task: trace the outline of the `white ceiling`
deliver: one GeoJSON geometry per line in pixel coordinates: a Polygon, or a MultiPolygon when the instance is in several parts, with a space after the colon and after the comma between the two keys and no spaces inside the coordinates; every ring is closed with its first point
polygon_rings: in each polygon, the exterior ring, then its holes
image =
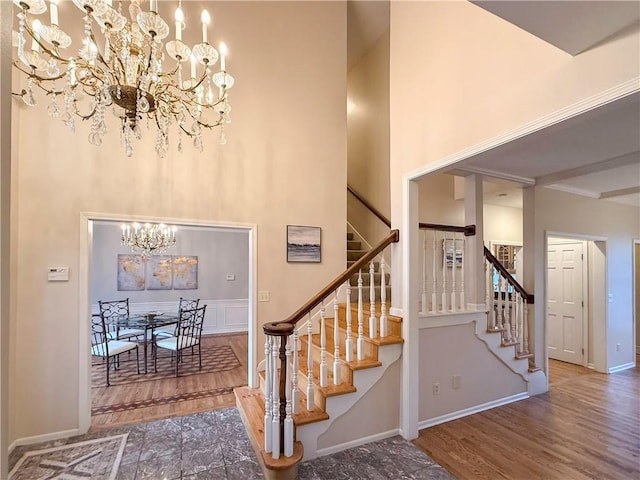
{"type": "Polygon", "coordinates": [[[473,157],[457,165],[454,172],[458,174],[480,173],[489,177],[514,180],[522,184],[540,185],[594,198],[640,206],[640,94],[636,93],[604,106],[473,157]]]}
{"type": "Polygon", "coordinates": [[[501,0],[469,0],[473,3],[574,56],[598,44],[609,37],[634,24],[640,19],[640,3],[636,1],[592,1],[567,0],[561,1],[519,0],[515,1],[501,0]]]}

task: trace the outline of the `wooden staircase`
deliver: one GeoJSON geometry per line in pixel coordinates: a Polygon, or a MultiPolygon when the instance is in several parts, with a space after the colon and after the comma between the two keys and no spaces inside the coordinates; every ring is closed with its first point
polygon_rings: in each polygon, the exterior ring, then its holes
{"type": "MultiPolygon", "coordinates": [[[[236,402],[247,431],[266,478],[275,479],[295,478],[298,464],[306,454],[300,441],[304,428],[314,428],[320,432],[324,421],[326,430],[334,420],[351,409],[366,391],[357,391],[359,372],[375,370],[381,379],[388,364],[384,366],[382,351],[402,344],[402,318],[387,314],[387,335],[379,338],[377,331],[371,336],[369,329],[370,304],[363,299],[362,312],[362,360],[357,360],[356,347],[358,336],[357,279],[350,306],[351,314],[352,361],[346,361],[346,344],[348,333],[347,304],[339,304],[337,309],[327,308],[327,315],[322,329],[322,316],[313,320],[311,333],[306,325],[296,325],[299,336],[296,349],[287,365],[293,365],[293,355],[297,355],[298,365],[296,382],[299,400],[297,413],[292,414],[294,429],[294,446],[293,455],[289,457],[282,455],[277,459],[265,451],[265,371],[259,372],[260,388],[243,387],[235,389],[236,402]],[[336,338],[339,346],[338,369],[340,378],[335,383],[333,372],[335,356],[334,351],[336,338]],[[321,366],[323,359],[327,367],[327,384],[321,387],[321,366]],[[309,385],[313,393],[313,404],[307,409],[307,393],[309,385]],[[338,315],[338,331],[335,332],[333,315],[336,310],[338,315]],[[310,369],[308,363],[308,357],[313,361],[310,369]],[[324,342],[321,336],[324,331],[324,342]],[[323,353],[323,343],[326,347],[323,353]]],[[[360,244],[348,238],[348,248],[358,252],[360,244]]],[[[382,305],[376,303],[376,331],[382,305]]],[[[317,455],[310,446],[309,459],[317,455]]],[[[306,435],[318,435],[306,429],[306,435]]],[[[362,289],[362,294],[368,290],[368,286],[362,289]]],[[[397,348],[398,358],[402,348],[397,348]]],[[[281,418],[285,414],[281,406],[281,418]]]]}

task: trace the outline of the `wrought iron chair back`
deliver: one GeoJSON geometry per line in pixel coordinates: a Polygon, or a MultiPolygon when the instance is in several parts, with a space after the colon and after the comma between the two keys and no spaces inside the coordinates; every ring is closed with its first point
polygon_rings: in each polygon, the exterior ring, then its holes
{"type": "Polygon", "coordinates": [[[199,304],[200,299],[188,299],[181,297],[180,296],[179,303],[179,307],[178,312],[180,315],[180,311],[184,310],[188,310],[197,309],[199,304]]]}
{"type": "Polygon", "coordinates": [[[179,376],[179,365],[183,357],[183,350],[191,348],[193,353],[194,348],[198,347],[199,367],[202,368],[201,345],[201,338],[206,308],[206,304],[201,307],[192,309],[180,310],[180,317],[178,326],[176,330],[176,336],[155,341],[154,367],[157,373],[157,362],[158,348],[167,349],[176,353],[176,377],[179,376]]]}
{"type": "MultiPolygon", "coordinates": [[[[105,325],[110,329],[109,321],[111,318],[119,316],[127,316],[130,314],[129,305],[129,297],[123,300],[103,301],[98,301],[101,316],[105,321],[105,325]]],[[[121,339],[126,338],[141,337],[145,334],[144,330],[137,329],[121,328],[117,326],[112,328],[113,330],[107,332],[108,337],[112,339],[121,339]]]]}

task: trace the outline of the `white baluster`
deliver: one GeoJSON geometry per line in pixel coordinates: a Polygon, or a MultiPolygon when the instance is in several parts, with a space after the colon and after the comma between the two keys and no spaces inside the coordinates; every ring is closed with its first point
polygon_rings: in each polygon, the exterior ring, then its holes
{"type": "Polygon", "coordinates": [[[503,312],[504,318],[504,322],[506,330],[506,341],[511,343],[513,339],[512,330],[513,325],[512,324],[509,293],[509,285],[506,277],[503,277],[504,299],[504,308],[503,312]]]}
{"type": "Polygon", "coordinates": [[[448,310],[447,282],[446,277],[447,277],[446,273],[447,265],[447,254],[446,250],[447,244],[447,236],[445,231],[443,241],[443,248],[442,277],[443,280],[442,285],[442,312],[447,312],[448,310]]]}
{"type": "Polygon", "coordinates": [[[278,360],[279,342],[278,338],[274,337],[272,349],[272,369],[273,373],[272,394],[272,436],[272,458],[277,459],[280,457],[280,403],[279,380],[278,360]]]}
{"type": "Polygon", "coordinates": [[[364,360],[364,338],[363,315],[363,300],[362,295],[363,287],[362,272],[360,269],[358,276],[358,327],[357,350],[357,360],[364,360]]]}
{"type": "Polygon", "coordinates": [[[515,298],[515,309],[516,335],[516,339],[518,343],[518,351],[523,352],[522,322],[522,298],[519,292],[514,292],[515,298]]]}
{"type": "MultiPolygon", "coordinates": [[[[436,239],[437,233],[434,229],[433,233],[432,250],[432,291],[431,312],[436,314],[437,308],[437,251],[437,243],[436,239]]],[[[425,234],[426,237],[426,231],[425,234]]]]}
{"type": "Polygon", "coordinates": [[[347,362],[353,361],[353,352],[352,323],[351,300],[351,286],[348,280],[347,282],[346,289],[346,323],[347,327],[345,347],[345,357],[347,362]]]}
{"type": "Polygon", "coordinates": [[[307,387],[306,391],[307,403],[307,410],[310,411],[314,410],[314,392],[313,369],[313,344],[312,340],[313,328],[312,324],[311,313],[309,315],[307,326],[307,338],[308,342],[307,363],[307,387]]]}
{"type": "Polygon", "coordinates": [[[291,345],[293,361],[292,362],[292,399],[291,397],[292,405],[292,413],[296,414],[299,413],[299,386],[298,381],[299,359],[299,346],[298,331],[295,327],[293,333],[291,337],[291,345]]]}
{"type": "Polygon", "coordinates": [[[529,353],[528,327],[528,301],[523,298],[523,337],[524,351],[529,353]]]}
{"type": "Polygon", "coordinates": [[[452,241],[453,247],[453,251],[451,275],[452,279],[451,286],[451,311],[456,313],[457,309],[457,300],[456,291],[457,283],[456,279],[457,267],[457,242],[456,235],[454,232],[452,241]]]}
{"type": "Polygon", "coordinates": [[[265,341],[265,390],[264,394],[265,398],[264,433],[265,452],[269,454],[272,450],[271,441],[272,443],[272,433],[271,429],[272,425],[272,395],[271,391],[272,387],[272,357],[271,353],[272,345],[272,336],[267,335],[265,341]]]}
{"type": "Polygon", "coordinates": [[[379,326],[380,337],[387,337],[387,319],[386,292],[385,263],[384,256],[381,255],[380,268],[381,282],[381,310],[379,322],[380,328],[379,326]]]}
{"type": "Polygon", "coordinates": [[[376,338],[377,334],[376,316],[375,299],[375,268],[373,260],[370,262],[369,273],[370,283],[369,287],[370,297],[370,305],[369,328],[369,338],[376,338]]]}
{"type": "Polygon", "coordinates": [[[497,324],[499,328],[504,328],[504,319],[503,312],[502,308],[503,304],[501,288],[501,276],[499,273],[497,281],[497,291],[496,314],[496,318],[497,324]]]}
{"type": "Polygon", "coordinates": [[[421,314],[425,314],[428,312],[427,301],[427,234],[427,230],[422,230],[423,238],[423,251],[422,274],[422,285],[421,308],[421,314]]]}
{"type": "Polygon", "coordinates": [[[324,305],[322,302],[320,312],[320,342],[321,346],[320,363],[320,378],[319,382],[321,387],[326,387],[328,382],[328,367],[326,359],[326,327],[325,310],[324,305]]]}
{"type": "Polygon", "coordinates": [[[338,293],[337,289],[335,293],[334,304],[334,350],[333,373],[333,381],[334,385],[338,385],[341,383],[340,366],[341,361],[340,358],[340,352],[339,347],[340,343],[339,320],[339,312],[338,293]]]}
{"type": "Polygon", "coordinates": [[[495,329],[495,316],[493,296],[493,285],[491,277],[493,269],[489,261],[485,259],[485,264],[484,262],[485,270],[485,304],[487,309],[488,315],[488,329],[495,329]]]}
{"type": "Polygon", "coordinates": [[[466,237],[463,236],[461,240],[462,244],[461,280],[460,291],[460,308],[462,311],[466,311],[466,307],[465,284],[465,275],[466,253],[466,237]]]}
{"type": "MultiPolygon", "coordinates": [[[[286,362],[285,387],[285,396],[286,400],[284,428],[284,453],[285,457],[291,457],[293,454],[293,438],[294,434],[292,412],[292,399],[291,376],[290,374],[291,370],[291,362],[292,350],[291,346],[288,342],[285,347],[286,362]]],[[[286,342],[286,338],[282,340],[286,342]]]]}

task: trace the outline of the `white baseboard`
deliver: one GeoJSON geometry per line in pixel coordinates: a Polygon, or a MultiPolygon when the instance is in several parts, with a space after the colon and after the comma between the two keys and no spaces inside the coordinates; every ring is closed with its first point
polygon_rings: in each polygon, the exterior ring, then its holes
{"type": "Polygon", "coordinates": [[[399,434],[399,429],[393,429],[388,431],[372,435],[347,442],[322,449],[317,450],[318,457],[320,457],[336,453],[348,449],[360,446],[372,442],[385,439],[399,434]]]}
{"type": "Polygon", "coordinates": [[[526,392],[506,397],[483,404],[461,410],[418,422],[418,429],[423,429],[477,413],[511,403],[529,398],[529,394],[526,392]]]}
{"type": "Polygon", "coordinates": [[[68,430],[55,432],[39,435],[27,437],[19,438],[12,442],[9,447],[9,453],[11,453],[15,447],[19,446],[28,445],[57,440],[67,438],[81,434],[80,429],[72,429],[68,430]]]}
{"type": "Polygon", "coordinates": [[[609,368],[606,373],[612,374],[610,373],[615,373],[626,370],[632,368],[636,366],[635,362],[629,362],[629,363],[609,368]]]}

